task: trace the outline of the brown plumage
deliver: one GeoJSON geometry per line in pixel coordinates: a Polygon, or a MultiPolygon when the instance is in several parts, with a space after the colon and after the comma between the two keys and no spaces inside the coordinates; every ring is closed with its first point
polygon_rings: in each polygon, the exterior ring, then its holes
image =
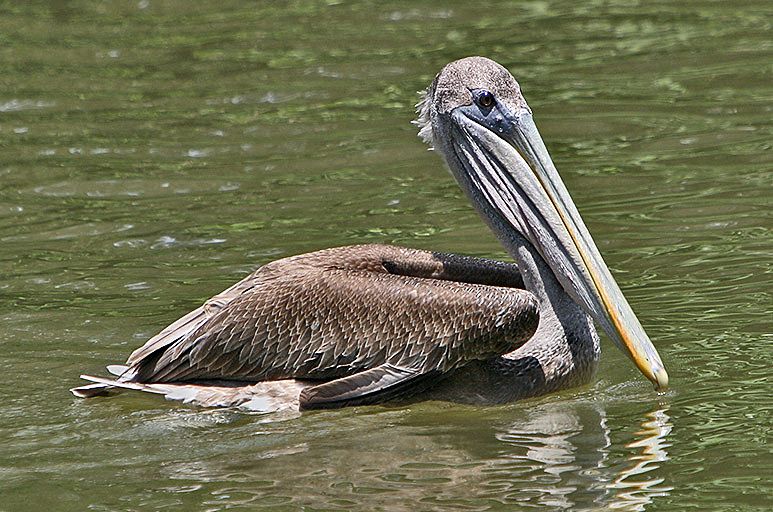
{"type": "Polygon", "coordinates": [[[297,396],[299,408],[317,408],[379,402],[424,391],[432,398],[484,402],[509,401],[587,382],[595,372],[600,352],[594,319],[660,390],[669,380],[660,358],[607,268],[549,156],[516,81],[506,69],[487,58],[471,57],[450,63],[442,69],[418,105],[420,136],[439,152],[471,202],[514,259],[516,264],[381,245],[340,247],[291,257],[270,263],[163,330],[130,356],[126,366],[108,368],[120,376],[116,381],[84,376],[97,384],[72,389],[77,396],[94,396],[114,387],[144,390],[205,404],[238,405],[262,393],[280,400],[297,396]]]}
{"type": "MultiPolygon", "coordinates": [[[[262,381],[292,378],[327,382],[385,366],[379,385],[368,387],[372,382],[346,381],[355,390],[364,386],[368,396],[352,395],[345,403],[366,403],[412,392],[432,384],[432,380],[419,386],[424,378],[440,379],[441,375],[472,360],[484,360],[516,349],[531,337],[538,324],[538,304],[532,295],[520,288],[522,280],[515,264],[380,245],[363,245],[328,249],[271,262],[162,331],[131,355],[121,379],[126,382],[186,382],[210,380],[262,381]]],[[[321,406],[308,390],[303,407],[321,406]]]]}

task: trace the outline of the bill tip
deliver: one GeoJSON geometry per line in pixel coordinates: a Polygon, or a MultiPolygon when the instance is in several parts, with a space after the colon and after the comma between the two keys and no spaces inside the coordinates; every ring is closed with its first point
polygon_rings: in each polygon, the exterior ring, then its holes
{"type": "Polygon", "coordinates": [[[656,391],[661,392],[668,390],[669,379],[668,375],[664,367],[657,367],[653,373],[654,377],[653,381],[656,391]]]}

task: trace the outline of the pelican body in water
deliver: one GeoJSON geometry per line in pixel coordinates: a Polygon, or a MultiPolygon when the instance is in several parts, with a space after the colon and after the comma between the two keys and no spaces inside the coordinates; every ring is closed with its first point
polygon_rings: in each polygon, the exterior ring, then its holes
{"type": "Polygon", "coordinates": [[[510,263],[382,245],[365,245],[334,248],[278,260],[266,265],[166,328],[132,353],[126,364],[107,367],[118,378],[82,377],[95,383],[71,390],[79,397],[95,396],[117,388],[139,389],[207,405],[238,405],[252,401],[285,401],[305,410],[374,403],[405,397],[496,403],[525,398],[588,382],[596,370],[601,351],[594,320],[659,390],[667,388],[668,376],[659,356],[605,264],[553,164],[514,76],[496,62],[482,57],[467,57],[444,66],[417,107],[420,136],[442,155],[448,167],[480,215],[517,263],[510,263]]]}

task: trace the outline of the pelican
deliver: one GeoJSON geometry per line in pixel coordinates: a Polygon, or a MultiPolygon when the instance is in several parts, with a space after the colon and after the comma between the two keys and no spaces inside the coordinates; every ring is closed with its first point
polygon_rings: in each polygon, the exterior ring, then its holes
{"type": "Polygon", "coordinates": [[[440,71],[417,105],[419,136],[440,154],[470,201],[516,262],[511,263],[383,245],[359,245],[328,249],[272,261],[164,329],[129,356],[126,364],[108,367],[115,379],[82,375],[93,384],[71,389],[76,396],[89,397],[120,387],[160,393],[186,400],[212,405],[238,405],[264,395],[291,402],[301,409],[331,408],[388,401],[407,397],[497,403],[526,398],[589,382],[597,368],[601,350],[594,320],[658,390],[667,389],[668,376],[661,359],[609,271],[554,166],[515,78],[502,65],[484,57],[469,57],[449,63],[440,71]]]}

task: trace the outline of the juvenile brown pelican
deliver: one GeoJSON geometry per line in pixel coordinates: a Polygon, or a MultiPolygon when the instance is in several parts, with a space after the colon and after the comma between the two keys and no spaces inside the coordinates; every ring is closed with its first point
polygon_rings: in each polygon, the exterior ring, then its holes
{"type": "Polygon", "coordinates": [[[442,154],[457,182],[518,264],[379,245],[342,247],[286,258],[268,264],[163,330],[130,356],[125,366],[113,367],[117,381],[85,376],[96,383],[72,390],[77,396],[92,396],[112,387],[125,387],[174,395],[174,386],[194,388],[194,401],[221,405],[237,404],[260,392],[288,394],[302,408],[321,408],[377,402],[422,392],[424,397],[470,401],[499,402],[540,394],[589,381],[597,366],[600,350],[594,319],[658,389],[665,389],[669,380],[662,362],[603,261],[550,158],[515,79],[505,68],[487,58],[471,57],[447,64],[435,79],[419,105],[420,136],[442,154]],[[203,384],[224,392],[209,400],[201,400],[203,384]]]}

